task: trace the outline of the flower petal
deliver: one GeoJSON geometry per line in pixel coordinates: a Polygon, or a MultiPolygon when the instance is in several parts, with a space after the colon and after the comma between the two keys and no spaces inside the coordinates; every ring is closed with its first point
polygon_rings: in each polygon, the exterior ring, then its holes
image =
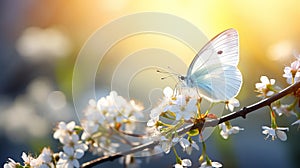
{"type": "Polygon", "coordinates": [[[74,155],[75,158],[80,159],[82,156],[83,158],[84,152],[84,151],[80,149],[77,149],[74,155]]]}
{"type": "Polygon", "coordinates": [[[192,164],[191,160],[187,159],[184,159],[180,162],[182,162],[182,166],[192,166],[192,164]]]}
{"type": "Polygon", "coordinates": [[[177,164],[174,165],[174,168],[183,168],[183,166],[182,165],[177,163],[177,164]]]}
{"type": "Polygon", "coordinates": [[[261,83],[256,83],[255,86],[256,89],[261,89],[265,87],[265,84],[261,83]]]}
{"type": "Polygon", "coordinates": [[[182,148],[187,148],[190,144],[190,143],[187,139],[183,138],[180,140],[180,144],[182,148]]]}
{"type": "Polygon", "coordinates": [[[63,146],[63,149],[64,153],[68,155],[68,156],[72,156],[74,153],[74,148],[69,146],[65,146],[67,145],[63,146]]]}
{"type": "Polygon", "coordinates": [[[284,131],[276,130],[277,137],[282,141],[286,141],[287,140],[287,136],[285,132],[284,131]]]}
{"type": "Polygon", "coordinates": [[[284,131],[289,131],[289,128],[287,127],[278,127],[275,129],[279,130],[284,131]]]}
{"type": "Polygon", "coordinates": [[[274,85],[276,81],[274,80],[276,79],[270,79],[270,84],[273,85],[274,85]]]}
{"type": "Polygon", "coordinates": [[[73,130],[75,127],[75,123],[76,122],[72,121],[68,123],[66,127],[67,127],[68,130],[73,131],[73,130]]]}
{"type": "Polygon", "coordinates": [[[269,134],[269,130],[264,130],[261,132],[265,135],[269,134]]]}
{"type": "Polygon", "coordinates": [[[218,162],[212,162],[212,167],[217,168],[223,167],[222,166],[222,164],[218,162]]]}
{"type": "Polygon", "coordinates": [[[261,76],[261,78],[260,79],[263,84],[269,84],[270,82],[267,76],[261,76]]]}
{"type": "Polygon", "coordinates": [[[197,150],[199,151],[199,145],[198,147],[197,143],[193,142],[192,144],[192,148],[193,147],[197,150]]]}
{"type": "Polygon", "coordinates": [[[220,133],[220,134],[224,139],[228,139],[228,135],[229,137],[228,132],[224,132],[223,129],[220,133]]]}
{"type": "Polygon", "coordinates": [[[72,159],[72,163],[74,167],[79,168],[80,164],[79,166],[79,163],[77,159],[74,159],[73,161],[72,159]]]}
{"type": "Polygon", "coordinates": [[[173,90],[169,87],[166,87],[163,91],[164,96],[168,98],[171,98],[173,94],[173,90]]]}
{"type": "Polygon", "coordinates": [[[262,129],[266,130],[270,130],[271,128],[267,126],[262,126],[262,129]]]}
{"type": "Polygon", "coordinates": [[[268,91],[266,95],[266,96],[270,96],[274,94],[276,92],[272,91],[268,91]]]}

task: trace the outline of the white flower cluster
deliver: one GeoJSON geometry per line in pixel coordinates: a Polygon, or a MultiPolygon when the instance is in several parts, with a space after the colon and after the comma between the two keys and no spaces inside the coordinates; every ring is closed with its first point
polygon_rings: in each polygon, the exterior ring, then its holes
{"type": "Polygon", "coordinates": [[[220,135],[225,139],[228,139],[229,135],[236,134],[240,132],[238,131],[244,130],[244,129],[237,126],[230,126],[232,125],[228,122],[223,123],[219,124],[219,126],[221,129],[220,135]]]}
{"type": "Polygon", "coordinates": [[[144,129],[135,125],[137,121],[144,117],[142,111],[143,107],[138,105],[132,100],[128,102],[124,98],[120,96],[113,90],[109,95],[100,99],[96,102],[95,100],[90,100],[88,106],[84,112],[84,118],[81,123],[84,131],[81,137],[83,141],[84,139],[90,146],[90,148],[94,153],[108,155],[117,152],[117,148],[120,146],[120,142],[124,141],[127,143],[131,143],[122,133],[124,129],[128,133],[133,133],[137,129],[144,129]]]}
{"type": "MultiPolygon", "coordinates": [[[[287,65],[284,69],[284,72],[283,77],[285,77],[288,84],[292,84],[300,81],[300,55],[296,55],[298,56],[294,56],[298,59],[297,60],[291,63],[290,67],[288,66],[287,65]]],[[[285,107],[278,108],[280,109],[280,112],[282,112],[288,116],[291,114],[297,116],[297,120],[293,123],[290,125],[298,125],[298,130],[300,127],[300,115],[299,113],[295,113],[293,109],[295,106],[295,104],[290,104],[292,105],[281,105],[285,107]]],[[[298,96],[299,98],[299,95],[295,95],[298,96]]]]}
{"type": "Polygon", "coordinates": [[[192,163],[190,159],[183,159],[182,158],[181,163],[176,163],[174,166],[174,168],[181,168],[188,167],[192,166],[192,163]]]}
{"type": "Polygon", "coordinates": [[[84,153],[88,148],[88,146],[81,141],[79,140],[79,136],[76,131],[75,128],[75,123],[76,122],[72,121],[67,124],[65,122],[61,122],[58,124],[58,128],[54,133],[53,137],[59,140],[62,145],[63,143],[63,151],[59,153],[59,159],[56,167],[62,167],[60,168],[71,167],[80,167],[79,163],[77,159],[81,159],[84,154],[84,153]]]}
{"type": "MultiPolygon", "coordinates": [[[[75,126],[75,122],[73,120],[67,124],[64,122],[60,122],[57,127],[56,131],[54,133],[53,137],[59,140],[63,145],[63,150],[57,154],[52,153],[52,151],[48,148],[44,148],[39,156],[35,158],[23,152],[22,157],[25,167],[36,168],[67,168],[80,167],[78,160],[84,155],[84,153],[88,148],[88,146],[81,142],[77,133],[75,126]]],[[[9,159],[9,162],[4,165],[4,168],[13,168],[22,167],[20,163],[16,163],[13,159],[9,159]]]]}
{"type": "MultiPolygon", "coordinates": [[[[89,146],[94,153],[108,155],[117,152],[117,148],[123,143],[128,143],[127,145],[133,146],[133,142],[125,135],[132,133],[137,129],[141,129],[146,130],[147,126],[142,128],[135,125],[136,121],[140,120],[141,117],[144,117],[142,111],[144,109],[133,101],[126,101],[123,97],[118,96],[116,92],[112,91],[109,96],[102,98],[97,102],[94,100],[90,100],[88,107],[84,112],[84,118],[82,122],[82,127],[76,125],[74,121],[67,123],[63,122],[59,122],[53,135],[54,139],[58,139],[63,146],[61,151],[58,153],[54,153],[48,148],[44,148],[41,154],[36,158],[33,157],[24,153],[22,155],[24,162],[24,166],[9,158],[7,163],[4,166],[4,168],[30,167],[31,168],[67,168],[80,167],[78,159],[82,158],[85,151],[87,151],[89,146]]],[[[126,164],[136,164],[139,162],[130,162],[126,161],[126,164]]]]}
{"type": "MultiPolygon", "coordinates": [[[[170,87],[166,87],[163,91],[163,98],[157,106],[151,110],[150,115],[150,119],[147,123],[147,127],[153,128],[154,132],[151,137],[155,140],[159,142],[159,145],[162,151],[169,153],[171,148],[176,144],[179,143],[185,153],[191,155],[193,149],[199,150],[199,147],[195,141],[194,142],[189,134],[187,138],[183,138],[185,134],[179,135],[175,132],[184,125],[194,123],[201,120],[205,121],[205,117],[215,119],[217,116],[212,113],[208,110],[205,114],[200,112],[200,104],[202,100],[195,88],[187,88],[183,87],[178,90],[173,91],[170,87]]],[[[222,129],[221,134],[226,140],[229,135],[238,133],[239,131],[244,129],[234,126],[226,126],[220,125],[222,129]]],[[[224,102],[227,110],[233,111],[234,108],[240,105],[238,100],[234,98],[224,102]]],[[[173,167],[188,167],[192,165],[192,163],[189,159],[185,159],[181,160],[177,155],[177,162],[173,167]]],[[[221,168],[222,164],[216,162],[210,163],[202,162],[201,167],[219,166],[221,168]]]]}
{"type": "Polygon", "coordinates": [[[272,140],[276,140],[274,139],[278,137],[281,141],[285,141],[287,140],[287,136],[285,132],[283,131],[287,131],[290,129],[285,127],[281,127],[271,128],[266,126],[262,126],[263,131],[261,132],[266,135],[267,135],[266,139],[270,137],[271,135],[272,140]]]}
{"type": "MultiPolygon", "coordinates": [[[[283,131],[288,131],[289,129],[290,128],[284,127],[278,127],[276,121],[276,116],[274,112],[275,112],[279,115],[277,116],[282,116],[282,114],[284,114],[288,117],[292,116],[296,116],[297,120],[290,125],[297,125],[298,123],[298,130],[300,126],[300,114],[295,112],[295,108],[298,103],[299,96],[298,91],[293,94],[294,98],[295,101],[290,104],[282,104],[280,100],[273,102],[270,107],[271,113],[271,127],[266,126],[262,126],[263,131],[261,132],[266,135],[267,135],[266,140],[269,136],[273,140],[274,140],[278,137],[281,141],[285,141],[287,140],[287,136],[285,132],[283,131]]],[[[256,90],[259,94],[258,96],[263,98],[267,98],[273,95],[278,92],[280,88],[279,87],[275,85],[275,79],[269,79],[269,78],[265,76],[261,76],[260,81],[261,79],[261,83],[256,83],[255,88],[256,86],[256,90]]],[[[296,56],[297,59],[288,66],[285,67],[283,77],[285,77],[288,84],[293,84],[299,81],[300,81],[300,61],[299,56],[296,56]]]]}
{"type": "Polygon", "coordinates": [[[299,57],[296,61],[292,62],[290,66],[286,66],[284,69],[284,72],[283,77],[285,77],[288,84],[292,84],[296,82],[300,81],[300,62],[299,57]]]}
{"type": "MultiPolygon", "coordinates": [[[[32,156],[28,155],[27,154],[23,152],[21,158],[23,159],[25,167],[26,166],[32,168],[53,168],[55,167],[53,163],[52,151],[48,148],[43,148],[42,152],[41,153],[37,158],[33,158],[32,156]]],[[[22,167],[20,163],[15,162],[13,159],[9,158],[9,162],[4,164],[4,168],[13,168],[22,167]]]]}
{"type": "Polygon", "coordinates": [[[174,91],[169,87],[166,87],[163,91],[164,96],[159,105],[152,109],[150,113],[150,119],[147,123],[147,126],[154,128],[151,133],[156,135],[151,137],[160,142],[160,146],[165,153],[169,153],[171,147],[179,142],[183,148],[185,150],[189,153],[191,153],[191,149],[188,147],[191,145],[186,142],[182,136],[175,134],[176,130],[186,122],[192,123],[197,116],[197,104],[199,100],[197,95],[193,92],[187,89],[185,90],[181,90],[180,95],[178,92],[174,91]]]}
{"type": "Polygon", "coordinates": [[[189,90],[185,90],[180,94],[176,94],[170,87],[166,87],[163,91],[164,96],[162,100],[158,106],[151,110],[150,115],[150,119],[147,124],[147,126],[151,127],[152,126],[159,126],[158,122],[159,122],[162,115],[166,118],[173,121],[188,120],[190,120],[196,118],[197,112],[197,104],[198,100],[196,95],[194,94],[190,94],[189,90]]]}
{"type": "MultiPolygon", "coordinates": [[[[270,79],[269,81],[269,78],[265,76],[261,76],[260,81],[261,79],[261,83],[256,83],[256,91],[261,94],[257,96],[261,97],[266,98],[271,96],[278,92],[276,89],[280,87],[275,86],[275,79],[270,79]]],[[[272,111],[271,112],[271,122],[272,127],[271,128],[267,126],[262,126],[263,131],[261,132],[265,135],[267,135],[266,139],[271,136],[274,141],[277,136],[280,140],[285,141],[287,138],[287,136],[285,132],[283,131],[288,131],[288,128],[284,127],[277,127],[276,121],[275,119],[276,117],[272,111]]],[[[287,116],[290,111],[287,110],[287,105],[281,105],[280,101],[276,101],[276,102],[272,104],[272,110],[274,110],[280,117],[284,112],[287,116]]]]}

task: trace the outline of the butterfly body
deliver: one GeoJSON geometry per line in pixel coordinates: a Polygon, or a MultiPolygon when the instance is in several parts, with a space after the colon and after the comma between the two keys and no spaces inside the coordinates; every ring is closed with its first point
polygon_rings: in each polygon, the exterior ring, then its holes
{"type": "Polygon", "coordinates": [[[236,30],[232,29],[229,29],[224,31],[215,37],[206,44],[196,55],[188,69],[187,75],[184,77],[180,75],[180,79],[185,82],[186,86],[192,88],[197,88],[200,94],[204,97],[211,101],[225,101],[230,99],[236,96],[239,92],[241,87],[242,81],[242,77],[241,73],[237,67],[239,60],[239,49],[238,34],[236,30]]]}

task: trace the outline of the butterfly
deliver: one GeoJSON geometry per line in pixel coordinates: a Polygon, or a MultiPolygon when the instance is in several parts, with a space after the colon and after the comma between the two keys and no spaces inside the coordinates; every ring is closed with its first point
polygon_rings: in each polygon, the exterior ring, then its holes
{"type": "Polygon", "coordinates": [[[200,95],[209,100],[214,102],[221,101],[226,101],[231,99],[235,97],[239,92],[241,88],[242,82],[242,75],[240,71],[237,67],[239,60],[239,44],[238,33],[235,29],[231,28],[222,32],[210,40],[197,54],[192,61],[188,69],[186,76],[179,76],[180,80],[184,81],[185,85],[190,88],[197,88],[200,95]]]}

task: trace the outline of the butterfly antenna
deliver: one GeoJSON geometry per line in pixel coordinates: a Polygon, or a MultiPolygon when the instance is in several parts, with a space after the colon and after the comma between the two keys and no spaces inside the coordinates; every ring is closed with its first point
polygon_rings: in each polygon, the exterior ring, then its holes
{"type": "Polygon", "coordinates": [[[173,74],[177,76],[181,76],[181,74],[175,70],[170,66],[167,66],[167,67],[172,73],[173,74]]]}
{"type": "Polygon", "coordinates": [[[161,73],[165,73],[163,74],[167,73],[168,73],[168,72],[160,70],[156,70],[156,72],[161,73]]]}
{"type": "Polygon", "coordinates": [[[159,70],[155,70],[159,73],[168,74],[170,74],[170,76],[176,75],[175,76],[179,74],[176,73],[167,71],[159,70]]]}
{"type": "Polygon", "coordinates": [[[161,77],[161,81],[162,80],[166,79],[175,75],[171,74],[170,75],[163,77],[161,77]]]}

